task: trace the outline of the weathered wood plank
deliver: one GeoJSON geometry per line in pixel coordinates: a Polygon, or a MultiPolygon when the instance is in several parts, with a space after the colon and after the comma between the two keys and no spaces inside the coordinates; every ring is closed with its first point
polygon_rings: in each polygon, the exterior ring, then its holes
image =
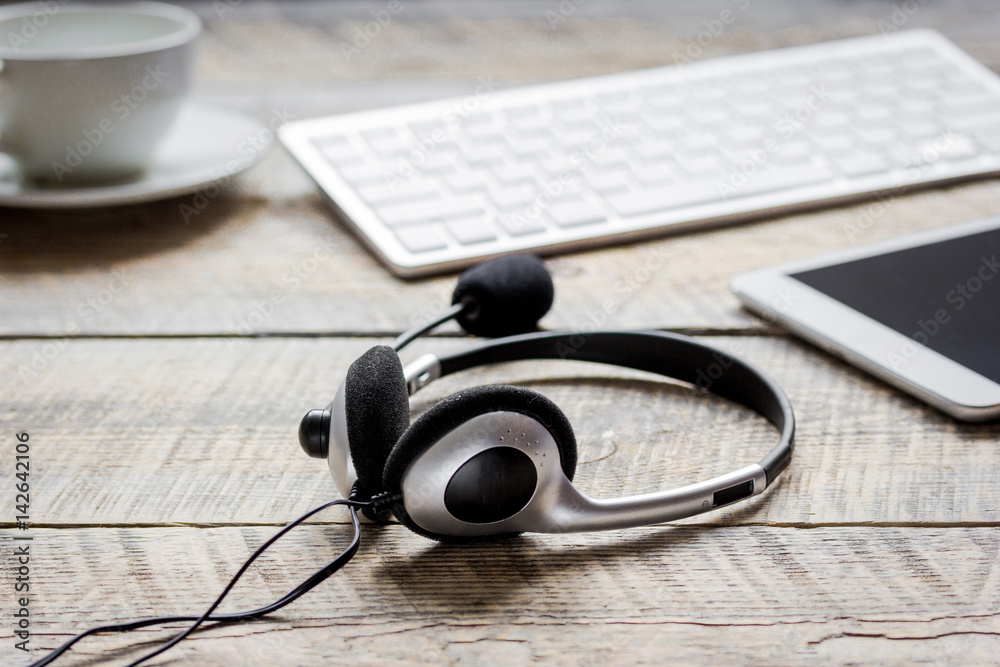
{"type": "MultiPolygon", "coordinates": [[[[49,524],[196,523],[282,523],[303,503],[317,504],[335,492],[322,462],[304,457],[295,440],[300,415],[331,400],[345,368],[374,341],[353,339],[198,340],[78,340],[57,349],[53,341],[0,342],[0,375],[9,381],[2,418],[9,432],[28,431],[33,442],[33,521],[49,524]],[[31,361],[46,363],[34,372],[31,361]]],[[[828,524],[832,523],[997,522],[1000,503],[1000,425],[962,425],[800,342],[780,337],[709,338],[723,349],[743,355],[769,371],[785,387],[797,412],[796,458],[780,484],[760,498],[696,519],[708,523],[828,524]]],[[[596,497],[612,497],[681,485],[731,470],[761,458],[775,440],[774,430],[747,410],[693,390],[643,380],[638,374],[565,361],[484,369],[441,380],[413,398],[417,411],[463,386],[502,381],[521,383],[547,394],[564,409],[578,434],[581,461],[576,478],[580,487],[596,497]]],[[[457,340],[419,341],[403,358],[412,360],[423,351],[445,351],[469,343],[457,340]]],[[[10,520],[13,497],[2,497],[0,520],[10,520]]]]}
{"type": "Polygon", "coordinates": [[[212,81],[284,82],[292,72],[297,78],[334,85],[344,81],[426,78],[474,79],[487,74],[506,80],[532,81],[574,77],[676,63],[687,58],[696,59],[871,34],[886,30],[928,27],[940,30],[989,66],[1000,70],[1000,49],[989,27],[1000,17],[996,4],[984,2],[927,3],[915,11],[894,13],[894,7],[878,0],[855,2],[803,3],[790,0],[717,1],[629,2],[592,0],[568,9],[557,0],[548,2],[502,0],[484,3],[442,2],[402,3],[403,10],[369,40],[357,34],[381,7],[366,3],[276,3],[263,11],[251,2],[221,16],[211,3],[202,5],[207,28],[203,42],[202,78],[212,81]],[[716,34],[706,32],[706,22],[717,21],[725,8],[732,11],[732,21],[716,34]],[[264,39],[271,48],[259,48],[264,39]]]}
{"type": "MultiPolygon", "coordinates": [[[[185,225],[176,200],[125,209],[114,214],[17,213],[0,222],[0,272],[0,335],[255,333],[313,331],[358,332],[398,332],[447,306],[454,283],[452,276],[406,283],[391,278],[349,233],[332,221],[318,195],[299,198],[220,197],[185,225]]],[[[761,328],[763,324],[740,309],[727,284],[736,272],[910,232],[1000,213],[1000,183],[986,181],[906,195],[877,210],[872,203],[799,214],[772,221],[554,258],[549,262],[556,285],[556,303],[543,324],[555,328],[586,326],[595,319],[611,327],[761,328]]],[[[262,179],[281,168],[295,169],[281,153],[252,178],[262,179]]]]}
{"type": "MultiPolygon", "coordinates": [[[[204,631],[167,654],[179,663],[243,665],[412,662],[524,664],[530,660],[570,664],[661,664],[665,662],[727,664],[992,664],[1000,647],[999,578],[1000,535],[995,528],[888,528],[664,527],[577,536],[526,536],[508,541],[463,547],[437,545],[395,526],[365,530],[361,551],[347,567],[272,620],[204,631]]],[[[161,528],[32,530],[32,646],[51,647],[84,628],[111,621],[201,610],[272,529],[259,527],[211,529],[161,528]]],[[[254,608],[285,593],[343,547],[347,526],[311,526],[291,535],[249,573],[225,609],[254,608]]],[[[111,648],[122,661],[140,653],[119,648],[173,634],[143,630],[130,635],[92,638],[81,643],[79,653],[92,660],[111,648]]],[[[9,589],[12,572],[5,567],[0,576],[9,589]]]]}
{"type": "MultiPolygon", "coordinates": [[[[406,283],[393,279],[333,218],[305,175],[280,148],[229,194],[212,197],[198,216],[181,207],[197,203],[190,197],[118,210],[69,213],[0,210],[0,335],[251,333],[301,331],[376,332],[399,331],[448,300],[453,279],[443,278],[406,283]]],[[[350,7],[347,21],[326,3],[311,7],[311,19],[272,20],[282,12],[246,7],[213,19],[214,9],[202,5],[209,21],[200,59],[201,93],[211,102],[246,109],[268,119],[277,107],[296,117],[409,101],[474,89],[477,76],[494,75],[501,84],[601,73],[669,62],[697,28],[705,8],[687,4],[681,23],[623,18],[573,16],[563,30],[550,28],[540,8],[537,16],[512,19],[458,17],[447,20],[430,10],[425,19],[393,23],[356,62],[346,63],[338,44],[366,17],[350,7]],[[515,37],[524,48],[507,48],[515,37]]],[[[553,259],[559,297],[547,325],[579,328],[596,316],[612,326],[685,328],[761,328],[761,323],[740,310],[726,286],[733,273],[767,264],[1000,212],[1000,184],[987,181],[902,196],[884,205],[869,203],[805,213],[744,227],[696,234],[553,259]]],[[[811,26],[785,20],[809,21],[799,9],[773,13],[754,3],[752,22],[722,34],[704,55],[739,52],[875,31],[885,6],[843,9],[845,18],[811,26]]],[[[913,25],[971,26],[949,13],[924,7],[913,25]]]]}

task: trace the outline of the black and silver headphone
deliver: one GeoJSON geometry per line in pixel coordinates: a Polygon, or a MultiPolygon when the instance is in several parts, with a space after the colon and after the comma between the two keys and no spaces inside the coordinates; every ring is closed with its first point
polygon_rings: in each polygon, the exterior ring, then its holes
{"type": "Polygon", "coordinates": [[[553,301],[553,281],[541,261],[530,255],[510,255],[471,269],[461,276],[449,310],[427,325],[400,337],[392,346],[375,346],[353,363],[329,407],[306,413],[299,430],[300,445],[310,456],[327,459],[332,476],[343,496],[376,497],[405,525],[420,534],[443,541],[465,541],[518,532],[560,533],[618,529],[676,520],[727,505],[763,492],[791,461],[795,418],[783,390],[755,366],[684,336],[655,331],[530,332],[553,301]],[[410,425],[409,396],[439,377],[482,365],[521,360],[566,358],[638,369],[694,384],[757,411],[781,432],[780,440],[761,461],[712,479],[671,490],[611,500],[589,499],[572,484],[577,458],[575,435],[564,413],[545,396],[523,387],[492,385],[465,389],[440,401],[410,425]],[[416,337],[452,317],[468,332],[498,338],[475,347],[440,357],[428,354],[403,367],[396,352],[416,337]]]}
{"type": "Polygon", "coordinates": [[[653,331],[573,333],[531,332],[552,304],[554,292],[550,275],[540,260],[530,255],[510,255],[470,269],[460,277],[451,307],[434,320],[401,335],[391,346],[375,346],[352,364],[331,405],[305,414],[299,429],[299,443],[310,456],[325,458],[343,498],[325,502],[289,523],[255,550],[208,609],[200,615],[158,617],[96,627],[83,631],[30,665],[45,667],[87,636],[180,622],[192,623],[169,641],[129,663],[134,667],[170,649],[206,622],[230,622],[263,617],[297,600],[349,562],[361,544],[358,509],[375,519],[385,517],[390,509],[402,523],[420,534],[443,541],[468,541],[521,532],[575,532],[625,528],[674,520],[705,512],[762,493],[791,462],[795,421],[790,404],[780,387],[752,365],[684,336],[653,331]],[[591,500],[572,485],[577,459],[575,436],[566,416],[547,397],[525,388],[503,385],[473,387],[443,399],[410,424],[409,396],[439,377],[482,365],[519,360],[566,358],[633,368],[688,382],[757,411],[781,432],[780,441],[762,460],[725,475],[672,490],[612,500],[591,500]],[[276,541],[314,514],[339,504],[349,507],[354,537],[340,554],[278,600],[257,609],[221,614],[214,612],[253,562],[276,541]],[[447,356],[424,355],[403,369],[397,353],[413,339],[453,318],[469,333],[497,339],[447,356]]]}

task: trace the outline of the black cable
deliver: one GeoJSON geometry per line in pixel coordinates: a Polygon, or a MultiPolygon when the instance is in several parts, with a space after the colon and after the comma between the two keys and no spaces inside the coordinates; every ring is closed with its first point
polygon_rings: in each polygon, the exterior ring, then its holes
{"type": "Polygon", "coordinates": [[[391,347],[398,352],[405,346],[421,335],[454,318],[471,306],[470,302],[464,301],[451,306],[437,317],[429,322],[416,328],[407,331],[401,334],[391,343],[391,347]]]}
{"type": "Polygon", "coordinates": [[[354,556],[360,545],[360,524],[357,514],[359,508],[391,502],[393,498],[376,496],[371,502],[355,501],[353,491],[349,500],[339,499],[322,504],[289,523],[258,548],[242,566],[223,591],[206,611],[200,616],[178,616],[147,619],[92,628],[77,635],[27,667],[43,667],[49,664],[80,640],[90,635],[109,632],[124,632],[152,625],[177,622],[193,622],[191,626],[175,636],[166,644],[130,663],[129,667],[136,666],[176,645],[206,621],[219,622],[258,618],[282,608],[313,588],[338,570],[354,556]],[[335,505],[347,505],[350,510],[354,533],[351,543],[335,559],[312,575],[301,584],[280,599],[266,606],[254,610],[211,616],[213,612],[228,594],[239,579],[256,559],[277,540],[308,518],[321,511],[335,505]]]}

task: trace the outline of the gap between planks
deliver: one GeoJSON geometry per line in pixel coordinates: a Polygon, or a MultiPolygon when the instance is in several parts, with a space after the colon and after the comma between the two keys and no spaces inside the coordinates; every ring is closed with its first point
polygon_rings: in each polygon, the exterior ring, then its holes
{"type": "MultiPolygon", "coordinates": [[[[915,522],[911,521],[901,522],[821,522],[817,523],[801,522],[779,522],[757,521],[726,524],[677,524],[670,522],[646,525],[651,527],[676,525],[707,530],[754,527],[783,528],[808,530],[830,528],[909,528],[916,529],[981,528],[1000,527],[1000,521],[915,522]]],[[[31,524],[31,529],[46,529],[61,530],[66,529],[177,528],[211,529],[220,528],[267,527],[284,527],[288,522],[141,522],[131,523],[125,522],[105,523],[72,523],[68,524],[48,523],[31,524]]],[[[307,521],[300,524],[311,526],[332,526],[351,525],[351,521],[350,520],[307,521]]],[[[18,526],[14,522],[0,522],[0,530],[12,530],[18,526]]],[[[401,525],[396,520],[378,525],[387,526],[401,525]]],[[[372,526],[363,522],[362,526],[372,526]]],[[[542,535],[546,533],[532,533],[542,535]]]]}
{"type": "MultiPolygon", "coordinates": [[[[250,334],[226,333],[151,333],[139,334],[117,333],[82,333],[69,336],[65,335],[38,333],[0,334],[0,341],[51,340],[133,340],[236,339],[252,340],[257,339],[298,339],[343,338],[347,339],[396,338],[403,331],[326,331],[304,332],[257,332],[250,334]]],[[[777,327],[755,328],[644,328],[638,329],[625,327],[612,329],[626,331],[636,330],[665,332],[695,337],[725,337],[729,336],[786,337],[789,333],[777,327]]],[[[447,331],[422,336],[419,338],[453,339],[469,338],[466,334],[456,331],[447,331]]],[[[562,329],[542,329],[538,333],[547,332],[568,331],[562,329]]],[[[593,332],[569,329],[569,331],[585,335],[593,332]]]]}

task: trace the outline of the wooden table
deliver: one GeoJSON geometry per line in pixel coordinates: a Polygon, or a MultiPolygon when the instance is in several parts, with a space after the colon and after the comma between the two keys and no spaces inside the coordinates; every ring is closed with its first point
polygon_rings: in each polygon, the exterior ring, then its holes
{"type": "MultiPolygon", "coordinates": [[[[720,664],[985,664],[1000,661],[1000,426],[960,424],[740,310],[726,283],[739,271],[1000,212],[1000,183],[985,180],[729,228],[550,259],[558,296],[545,328],[652,327],[690,333],[760,364],[786,388],[798,415],[796,458],[777,486],[754,500],[676,524],[600,534],[541,536],[470,546],[437,545],[396,525],[366,526],[360,552],[347,567],[301,600],[268,620],[205,630],[159,659],[159,664],[268,665],[423,663],[720,664]]],[[[179,211],[190,197],[122,209],[60,213],[0,210],[0,359],[3,468],[0,663],[19,666],[88,626],[155,615],[201,612],[252,550],[281,524],[336,494],[323,463],[304,457],[295,440],[301,413],[328,402],[351,360],[444,306],[454,277],[405,282],[392,278],[330,215],[316,189],[280,148],[258,167],[187,222],[179,211]],[[30,543],[30,656],[15,649],[15,546],[30,543]],[[30,433],[30,528],[15,529],[15,437],[30,433]]],[[[269,118],[277,109],[299,117],[468,92],[482,75],[510,85],[669,63],[727,3],[609,3],[591,0],[549,25],[556,2],[471,5],[431,2],[410,6],[348,63],[339,48],[379,5],[196,2],[207,23],[201,49],[199,98],[269,118]]],[[[435,384],[413,400],[417,412],[462,386],[505,380],[543,391],[565,410],[580,438],[579,486],[597,498],[644,492],[708,477],[758,459],[776,435],[749,411],[684,387],[568,362],[515,365],[473,372],[435,384]]],[[[807,3],[757,0],[704,50],[707,56],[877,32],[894,7],[880,2],[807,3]]],[[[250,572],[223,608],[249,608],[277,598],[341,549],[350,533],[345,511],[330,510],[293,534],[250,572]]],[[[1000,65],[995,3],[920,7],[906,25],[937,27],[996,70],[1000,65]]],[[[85,640],[63,664],[125,663],[169,633],[155,629],[85,640]]],[[[403,359],[473,344],[448,328],[415,344],[403,359]]]]}

